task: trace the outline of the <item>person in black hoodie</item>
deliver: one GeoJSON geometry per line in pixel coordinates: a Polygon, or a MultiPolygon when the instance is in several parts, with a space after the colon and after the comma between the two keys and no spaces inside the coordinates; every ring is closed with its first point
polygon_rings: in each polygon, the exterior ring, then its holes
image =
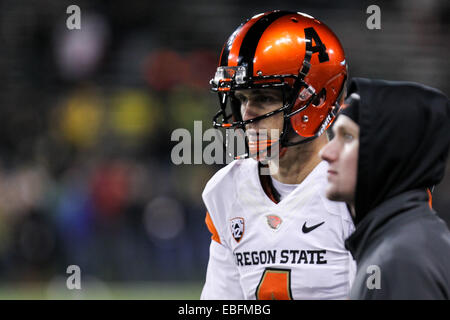
{"type": "Polygon", "coordinates": [[[349,295],[349,299],[450,299],[450,233],[447,226],[431,207],[431,190],[443,179],[450,140],[450,112],[449,99],[441,92],[433,88],[410,82],[399,82],[354,78],[349,87],[348,96],[332,129],[335,136],[320,152],[321,157],[329,163],[327,197],[333,200],[344,200],[350,207],[356,227],[355,231],[346,241],[346,246],[357,262],[357,272],[349,295]]]}

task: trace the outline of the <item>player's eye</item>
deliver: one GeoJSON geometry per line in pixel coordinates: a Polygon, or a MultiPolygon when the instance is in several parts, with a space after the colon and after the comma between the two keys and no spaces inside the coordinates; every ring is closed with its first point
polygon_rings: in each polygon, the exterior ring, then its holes
{"type": "Polygon", "coordinates": [[[243,102],[247,100],[247,97],[239,93],[235,93],[234,95],[235,99],[239,100],[238,101],[242,103],[243,102]]]}
{"type": "Polygon", "coordinates": [[[264,103],[271,103],[275,102],[275,98],[273,96],[267,95],[260,95],[258,96],[257,96],[255,100],[257,101],[255,102],[264,103]]]}

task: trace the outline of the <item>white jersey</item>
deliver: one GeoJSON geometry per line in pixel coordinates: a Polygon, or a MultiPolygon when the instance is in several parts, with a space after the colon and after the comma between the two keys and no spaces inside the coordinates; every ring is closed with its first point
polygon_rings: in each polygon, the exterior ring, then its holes
{"type": "Polygon", "coordinates": [[[330,201],[325,197],[326,177],[328,165],[324,160],[310,173],[298,187],[278,203],[273,202],[265,193],[259,179],[257,161],[250,159],[234,161],[216,173],[207,184],[202,196],[208,211],[206,222],[213,235],[210,247],[210,255],[205,283],[200,299],[346,299],[357,267],[351,255],[345,248],[344,241],[353,232],[354,227],[349,211],[344,203],[330,201]]]}

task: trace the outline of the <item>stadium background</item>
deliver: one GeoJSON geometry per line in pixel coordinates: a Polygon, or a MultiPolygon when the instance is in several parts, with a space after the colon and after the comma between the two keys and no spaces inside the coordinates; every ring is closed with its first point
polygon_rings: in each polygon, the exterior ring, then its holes
{"type": "MultiPolygon", "coordinates": [[[[437,87],[448,95],[450,91],[449,28],[450,5],[449,1],[326,1],[322,0],[292,1],[206,1],[40,1],[2,0],[0,4],[0,178],[0,299],[32,298],[195,299],[199,297],[208,258],[209,235],[204,224],[205,210],[201,201],[201,192],[206,182],[220,166],[198,165],[172,165],[169,152],[176,143],[170,141],[171,132],[177,128],[193,129],[193,120],[202,120],[204,129],[209,128],[211,118],[218,106],[215,95],[208,91],[208,81],[213,76],[222,46],[231,32],[245,19],[257,13],[275,9],[285,9],[305,12],[327,23],[339,37],[346,51],[351,76],[356,76],[415,81],[437,87]],[[65,286],[68,265],[77,265],[81,267],[82,290],[68,291],[65,286]],[[71,31],[66,28],[66,7],[76,3],[81,9],[81,30],[71,31]],[[368,30],[366,7],[375,3],[381,7],[381,30],[368,30]]],[[[450,162],[444,181],[434,191],[434,208],[450,224],[450,162]]]]}

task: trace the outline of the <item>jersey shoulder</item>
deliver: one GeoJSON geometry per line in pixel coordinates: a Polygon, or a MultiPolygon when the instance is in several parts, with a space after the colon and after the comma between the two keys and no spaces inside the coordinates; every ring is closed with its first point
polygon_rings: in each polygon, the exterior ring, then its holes
{"type": "Polygon", "coordinates": [[[243,160],[235,160],[224,167],[214,174],[212,178],[208,181],[203,191],[202,195],[203,199],[208,198],[217,194],[222,195],[225,191],[229,196],[230,192],[234,192],[236,185],[236,181],[242,176],[248,175],[253,168],[257,166],[257,162],[252,159],[247,159],[243,160]]]}
{"type": "MultiPolygon", "coordinates": [[[[258,163],[252,159],[245,159],[243,160],[235,160],[217,172],[207,183],[202,194],[203,201],[208,212],[209,224],[213,226],[222,240],[226,238],[224,236],[227,223],[229,219],[229,215],[233,213],[233,200],[237,199],[239,185],[242,187],[244,179],[252,175],[252,170],[256,170],[258,163]]],[[[219,242],[224,243],[224,241],[219,242]]]]}

